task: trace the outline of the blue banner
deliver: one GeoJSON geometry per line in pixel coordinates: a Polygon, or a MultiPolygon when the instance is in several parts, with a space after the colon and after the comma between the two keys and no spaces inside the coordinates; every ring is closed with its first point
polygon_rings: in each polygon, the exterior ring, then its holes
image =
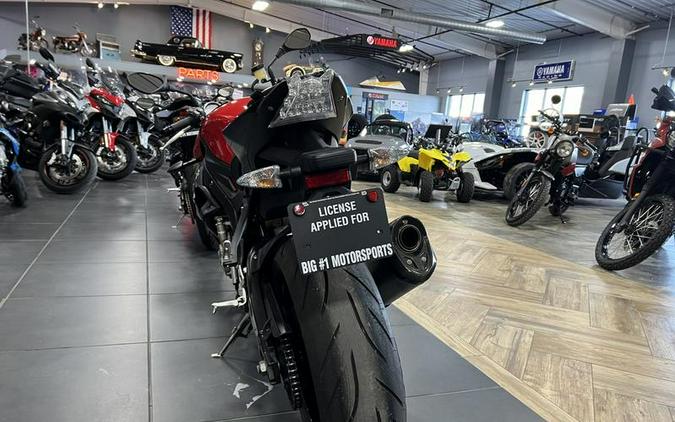
{"type": "Polygon", "coordinates": [[[560,81],[569,80],[573,79],[574,63],[573,59],[568,61],[535,65],[533,79],[534,82],[545,82],[551,80],[555,80],[560,81]]]}

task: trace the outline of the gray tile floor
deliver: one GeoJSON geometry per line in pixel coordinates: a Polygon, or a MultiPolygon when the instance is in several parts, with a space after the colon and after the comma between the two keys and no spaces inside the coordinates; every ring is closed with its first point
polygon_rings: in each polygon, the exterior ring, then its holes
{"type": "MultiPolygon", "coordinates": [[[[234,310],[211,315],[209,303],[233,295],[213,256],[202,249],[189,222],[177,226],[176,199],[164,190],[172,184],[164,172],[149,176],[135,174],[117,183],[98,182],[88,193],[60,197],[45,190],[32,172],[26,172],[31,196],[28,208],[16,211],[0,200],[0,422],[67,421],[232,421],[288,422],[299,421],[298,415],[290,410],[282,387],[270,389],[254,369],[257,356],[254,338],[238,341],[223,361],[208,357],[221,346],[237,315],[234,310]],[[232,394],[239,383],[249,385],[236,396],[232,394]]],[[[391,320],[400,350],[407,390],[408,420],[412,422],[461,421],[538,421],[536,415],[402,313],[391,308],[391,320]]]]}

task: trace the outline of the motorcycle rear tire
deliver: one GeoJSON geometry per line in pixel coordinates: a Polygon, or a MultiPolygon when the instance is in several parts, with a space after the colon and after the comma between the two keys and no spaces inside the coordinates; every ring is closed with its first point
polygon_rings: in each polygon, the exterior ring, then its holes
{"type": "Polygon", "coordinates": [[[423,170],[420,175],[419,188],[419,200],[422,202],[430,202],[432,198],[434,185],[434,177],[433,173],[423,170]]]}
{"type": "Polygon", "coordinates": [[[132,143],[120,135],[119,134],[115,142],[117,148],[121,147],[127,156],[127,162],[125,167],[116,172],[108,173],[99,166],[97,174],[101,179],[111,181],[118,180],[126,177],[133,172],[137,164],[137,156],[136,151],[132,143]]]}
{"type": "Polygon", "coordinates": [[[300,333],[296,343],[300,353],[300,377],[306,381],[303,386],[303,397],[306,408],[302,409],[303,421],[318,420],[324,422],[342,422],[350,420],[356,422],[388,421],[406,422],[405,390],[398,351],[379,291],[370,273],[364,263],[303,276],[298,266],[296,253],[292,241],[288,240],[280,246],[274,257],[273,268],[277,275],[284,279],[285,294],[292,304],[287,309],[300,333]]]}
{"type": "Polygon", "coordinates": [[[661,247],[668,239],[672,235],[675,228],[675,199],[667,195],[660,194],[649,197],[641,204],[641,208],[652,202],[661,201],[664,207],[663,223],[659,225],[655,234],[647,241],[645,245],[632,254],[620,259],[611,259],[603,255],[603,250],[614,225],[622,218],[628,207],[628,205],[610,221],[603,231],[596,244],[595,253],[596,260],[601,267],[610,271],[623,270],[634,266],[640,263],[649,257],[661,247]]]}
{"type": "Polygon", "coordinates": [[[11,204],[16,207],[24,207],[26,203],[27,199],[27,191],[25,183],[21,173],[19,171],[13,175],[11,180],[8,185],[7,193],[11,196],[11,204]]]}
{"type": "Polygon", "coordinates": [[[73,151],[73,156],[77,155],[87,166],[85,176],[76,184],[64,186],[52,180],[47,172],[46,164],[54,153],[60,151],[60,145],[53,145],[43,152],[40,158],[38,166],[38,171],[40,178],[47,188],[59,194],[68,194],[77,193],[92,183],[96,177],[97,171],[97,158],[91,151],[78,145],[74,146],[73,151]]]}
{"type": "MultiPolygon", "coordinates": [[[[550,192],[551,184],[550,180],[542,175],[537,176],[541,182],[541,186],[540,190],[535,198],[533,204],[524,213],[517,217],[513,218],[509,216],[511,208],[513,207],[518,200],[517,192],[511,201],[507,209],[505,220],[509,226],[516,227],[522,225],[534,216],[545,203],[550,192]]],[[[534,177],[530,181],[531,184],[535,179],[534,177]]]]}

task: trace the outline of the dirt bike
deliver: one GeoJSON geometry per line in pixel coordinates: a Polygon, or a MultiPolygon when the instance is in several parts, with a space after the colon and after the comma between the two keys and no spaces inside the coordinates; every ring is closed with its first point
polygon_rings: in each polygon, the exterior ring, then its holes
{"type": "Polygon", "coordinates": [[[78,53],[84,57],[92,57],[96,55],[96,49],[87,42],[87,34],[81,30],[77,24],[72,27],[76,30],[76,34],[69,36],[54,36],[52,42],[55,51],[69,53],[78,53]]]}
{"type": "Polygon", "coordinates": [[[675,229],[675,187],[672,182],[675,172],[675,133],[673,129],[673,119],[668,113],[675,111],[675,92],[669,87],[665,85],[659,89],[653,88],[652,92],[656,95],[652,108],[667,113],[659,126],[656,137],[649,144],[643,143],[636,144],[628,166],[632,171],[626,180],[625,192],[628,203],[606,226],[596,244],[595,253],[596,260],[601,267],[610,270],[622,270],[636,265],[648,258],[655,252],[672,236],[675,229]]]}
{"type": "MultiPolygon", "coordinates": [[[[243,315],[217,357],[222,357],[238,336],[255,334],[261,358],[256,369],[273,384],[282,384],[294,409],[299,409],[303,421],[341,422],[406,421],[405,393],[400,362],[384,306],[428,279],[437,264],[422,223],[407,215],[387,224],[383,193],[378,187],[352,193],[349,167],[362,162],[381,168],[401,158],[397,151],[381,149],[359,156],[354,150],[338,147],[338,141],[352,113],[351,102],[343,81],[332,70],[278,81],[270,70],[274,61],[266,68],[262,65],[254,67],[256,80],[253,95],[223,105],[204,118],[194,150],[200,166],[195,180],[194,200],[196,216],[218,243],[220,263],[235,285],[236,299],[212,304],[215,310],[230,306],[243,310],[243,315]]],[[[275,57],[306,48],[311,43],[309,31],[303,28],[291,32],[275,57]]],[[[128,75],[129,84],[146,85],[153,77],[159,90],[164,84],[159,77],[128,75]]],[[[193,126],[195,117],[187,117],[175,129],[193,126]]]]}
{"type": "Polygon", "coordinates": [[[443,190],[455,192],[458,202],[467,203],[472,199],[474,191],[474,176],[470,173],[463,171],[462,166],[471,160],[471,155],[461,149],[460,138],[456,136],[443,142],[420,139],[418,147],[396,163],[382,170],[380,175],[382,190],[391,193],[396,192],[402,183],[419,187],[419,199],[423,202],[429,202],[432,198],[433,190],[443,190]]]}

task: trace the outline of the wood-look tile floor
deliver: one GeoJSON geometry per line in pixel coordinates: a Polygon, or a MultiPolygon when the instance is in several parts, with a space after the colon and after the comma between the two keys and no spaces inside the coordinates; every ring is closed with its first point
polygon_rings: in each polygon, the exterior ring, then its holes
{"type": "Polygon", "coordinates": [[[434,192],[434,202],[425,205],[417,200],[415,188],[402,188],[398,194],[386,194],[389,218],[411,213],[426,224],[438,258],[438,268],[431,280],[398,301],[397,306],[547,420],[575,421],[675,421],[675,248],[672,240],[657,254],[642,265],[620,273],[606,272],[595,265],[593,250],[600,231],[622,205],[620,201],[583,201],[567,213],[568,223],[563,224],[544,209],[531,222],[520,228],[510,228],[502,221],[506,205],[503,199],[487,198],[460,205],[444,192],[434,192]]]}

